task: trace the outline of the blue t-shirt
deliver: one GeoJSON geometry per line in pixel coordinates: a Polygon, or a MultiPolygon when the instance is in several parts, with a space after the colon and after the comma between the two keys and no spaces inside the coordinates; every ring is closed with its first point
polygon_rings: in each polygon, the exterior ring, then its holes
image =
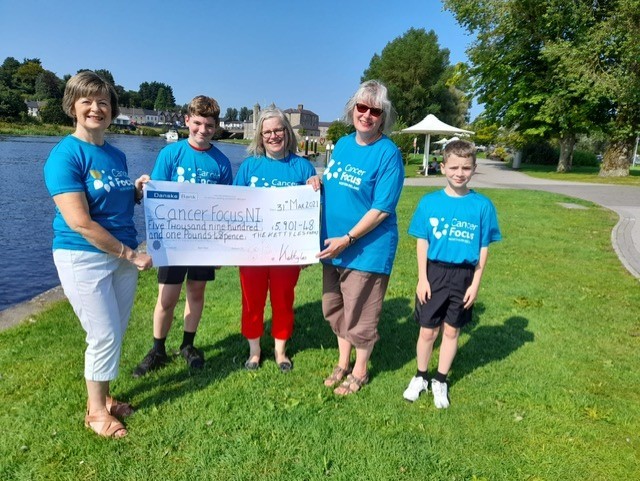
{"type": "MultiPolygon", "coordinates": [[[[87,200],[90,217],[128,247],[135,249],[138,245],[136,238],[137,233],[133,221],[134,199],[134,186],[129,177],[125,154],[106,142],[101,146],[90,144],[70,135],[61,140],[51,151],[44,167],[44,176],[47,189],[52,197],[59,194],[73,192],[82,192],[87,200]]],[[[57,207],[53,223],[54,234],[53,249],[65,249],[98,252],[103,252],[88,242],[82,235],[71,229],[65,221],[57,207]]]]}
{"type": "Polygon", "coordinates": [[[233,177],[230,161],[222,152],[213,145],[207,150],[197,150],[190,145],[187,139],[168,145],[159,152],[151,176],[151,180],[231,185],[233,177]]]}
{"type": "Polygon", "coordinates": [[[410,224],[408,233],[417,238],[426,239],[429,245],[427,254],[428,260],[458,264],[466,263],[474,265],[478,263],[481,248],[489,246],[490,243],[501,240],[501,234],[498,224],[496,211],[491,201],[486,197],[472,190],[467,195],[460,197],[449,196],[444,189],[439,191],[425,195],[419,202],[410,224]]]}
{"type": "Polygon", "coordinates": [[[263,187],[283,187],[299,185],[305,185],[308,179],[316,174],[315,169],[309,161],[296,155],[291,154],[283,159],[271,159],[264,156],[257,157],[253,156],[245,159],[237,172],[233,184],[240,186],[263,187]]]}
{"type": "Polygon", "coordinates": [[[389,138],[383,136],[372,144],[365,146],[357,144],[354,133],[340,139],[335,146],[332,156],[323,175],[321,250],[324,249],[324,239],[345,236],[371,208],[390,214],[377,227],[344,250],[338,258],[322,261],[341,267],[381,274],[390,274],[395,256],[398,240],[397,219],[395,210],[402,190],[404,178],[404,170],[401,152],[389,138]]]}

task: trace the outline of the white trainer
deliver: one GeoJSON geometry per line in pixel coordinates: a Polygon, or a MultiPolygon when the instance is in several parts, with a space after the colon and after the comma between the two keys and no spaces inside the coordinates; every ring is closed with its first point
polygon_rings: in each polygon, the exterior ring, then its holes
{"type": "Polygon", "coordinates": [[[408,401],[412,402],[416,401],[419,397],[421,392],[428,391],[428,381],[418,376],[414,376],[411,380],[408,386],[403,394],[404,399],[408,401]]]}
{"type": "Polygon", "coordinates": [[[450,404],[448,397],[448,387],[446,382],[442,383],[432,378],[431,385],[432,392],[433,394],[435,407],[439,409],[448,408],[450,404]]]}

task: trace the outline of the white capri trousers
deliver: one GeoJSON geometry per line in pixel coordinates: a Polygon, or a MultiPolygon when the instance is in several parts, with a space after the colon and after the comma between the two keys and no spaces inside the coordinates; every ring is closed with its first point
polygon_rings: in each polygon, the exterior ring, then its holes
{"type": "Polygon", "coordinates": [[[86,333],[87,348],[85,352],[85,379],[91,381],[109,381],[117,378],[123,336],[127,327],[135,296],[138,274],[137,268],[130,262],[107,254],[76,250],[56,249],[53,253],[54,261],[65,294],[86,333]]]}

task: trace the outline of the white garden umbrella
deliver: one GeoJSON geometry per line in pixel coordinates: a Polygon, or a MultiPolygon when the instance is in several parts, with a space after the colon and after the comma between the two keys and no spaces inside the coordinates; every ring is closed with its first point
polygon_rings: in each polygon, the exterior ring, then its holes
{"type": "Polygon", "coordinates": [[[423,120],[416,124],[401,131],[403,133],[421,133],[426,134],[423,158],[423,169],[426,177],[427,173],[427,169],[431,135],[468,134],[472,135],[474,132],[452,126],[441,121],[434,114],[428,114],[423,120]]]}

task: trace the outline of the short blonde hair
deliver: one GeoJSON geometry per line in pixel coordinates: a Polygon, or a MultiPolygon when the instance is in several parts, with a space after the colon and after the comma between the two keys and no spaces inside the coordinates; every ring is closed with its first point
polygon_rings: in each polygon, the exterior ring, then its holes
{"type": "Polygon", "coordinates": [[[109,97],[111,106],[112,120],[119,115],[118,97],[113,85],[94,72],[87,70],[76,74],[67,81],[62,102],[62,107],[65,113],[70,117],[75,120],[74,105],[78,99],[98,95],[103,95],[109,97]]]}

